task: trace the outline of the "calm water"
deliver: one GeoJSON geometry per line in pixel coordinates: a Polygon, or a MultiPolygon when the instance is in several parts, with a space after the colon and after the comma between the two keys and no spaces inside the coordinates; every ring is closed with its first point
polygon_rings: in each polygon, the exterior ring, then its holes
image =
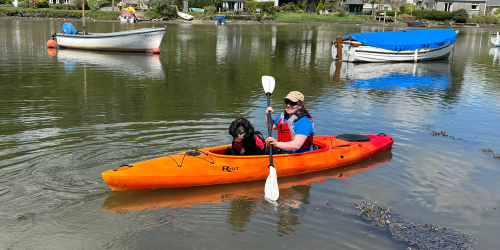
{"type": "MultiPolygon", "coordinates": [[[[160,56],[115,53],[109,54],[64,50],[55,52],[46,49],[47,39],[62,28],[63,20],[0,19],[0,249],[279,249],[406,249],[413,246],[395,236],[386,228],[375,225],[359,216],[352,203],[377,202],[409,222],[451,228],[475,240],[472,249],[498,249],[500,222],[500,162],[482,148],[500,154],[500,52],[492,48],[489,38],[492,28],[461,28],[454,52],[449,61],[413,64],[344,64],[338,69],[331,56],[330,42],[337,36],[357,32],[382,31],[379,26],[290,25],[260,24],[216,26],[210,25],[166,24],[167,33],[162,43],[160,56]],[[258,130],[265,131],[265,98],[260,81],[261,75],[271,75],[277,80],[271,103],[276,108],[282,108],[282,99],[290,90],[299,90],[305,94],[307,107],[315,119],[317,134],[366,133],[384,133],[392,135],[396,141],[392,151],[358,164],[302,176],[279,179],[281,196],[277,206],[263,199],[264,182],[257,182],[176,190],[150,190],[130,192],[112,192],[102,180],[101,173],[114,167],[190,149],[226,144],[231,140],[226,130],[230,122],[237,117],[247,117],[258,130]],[[448,136],[432,136],[433,132],[445,131],[448,136]]],[[[151,26],[151,24],[122,24],[111,22],[86,22],[89,32],[111,32],[151,26]]],[[[444,238],[442,248],[454,249],[458,243],[444,238]]],[[[81,30],[81,22],[73,22],[77,30],[81,30]]],[[[428,237],[442,237],[438,232],[428,237]]]]}

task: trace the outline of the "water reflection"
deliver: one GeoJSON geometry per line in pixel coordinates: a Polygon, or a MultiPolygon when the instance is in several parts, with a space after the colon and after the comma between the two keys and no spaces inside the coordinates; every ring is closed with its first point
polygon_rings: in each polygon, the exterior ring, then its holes
{"type": "Polygon", "coordinates": [[[445,88],[449,82],[450,74],[450,64],[448,61],[442,62],[420,63],[371,63],[357,64],[345,62],[339,62],[335,61],[331,63],[330,70],[330,76],[335,82],[339,82],[339,80],[371,80],[370,85],[372,88],[374,83],[380,83],[388,87],[394,86],[405,87],[413,87],[420,83],[432,83],[433,88],[445,88]],[[444,78],[444,81],[436,81],[441,84],[438,87],[432,79],[436,79],[438,78],[444,78]],[[397,82],[389,80],[394,78],[399,78],[397,82]],[[426,80],[421,81],[426,78],[426,80]]]}
{"type": "Polygon", "coordinates": [[[165,74],[160,61],[159,55],[151,55],[142,53],[134,54],[127,53],[105,52],[84,51],[80,50],[60,49],[56,51],[52,49],[48,49],[47,52],[50,56],[55,56],[59,62],[63,62],[66,73],[73,73],[74,70],[77,64],[88,66],[89,65],[98,67],[98,68],[131,76],[145,76],[152,79],[165,79],[165,74]]]}
{"type": "Polygon", "coordinates": [[[493,61],[493,66],[495,66],[495,63],[500,64],[500,48],[491,48],[489,51],[489,56],[493,61]]]}

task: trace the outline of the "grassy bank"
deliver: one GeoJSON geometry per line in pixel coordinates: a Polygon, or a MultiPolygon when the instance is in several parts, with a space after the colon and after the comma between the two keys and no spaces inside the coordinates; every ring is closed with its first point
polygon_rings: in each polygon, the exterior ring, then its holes
{"type": "MultiPolygon", "coordinates": [[[[82,10],[59,10],[48,8],[40,8],[36,9],[22,8],[8,7],[0,6],[0,17],[11,16],[35,17],[58,18],[82,18],[82,10]]],[[[101,20],[116,20],[121,12],[122,11],[93,11],[87,10],[84,15],[89,18],[101,20]]]]}
{"type": "MultiPolygon", "coordinates": [[[[265,14],[235,15],[232,13],[220,13],[226,16],[227,21],[246,21],[267,22],[272,21],[284,23],[306,23],[310,22],[327,23],[351,23],[374,22],[374,20],[366,16],[355,16],[351,15],[340,17],[336,15],[320,15],[301,13],[294,14],[284,13],[279,13],[271,15],[265,14]]],[[[36,17],[57,18],[82,18],[82,10],[59,10],[48,8],[28,9],[30,8],[19,8],[0,6],[0,17],[11,16],[36,17]]],[[[87,10],[85,13],[86,17],[99,20],[116,20],[121,12],[122,11],[93,11],[87,10]]],[[[195,19],[202,20],[210,20],[214,14],[195,12],[187,12],[188,14],[193,15],[195,19]]],[[[151,18],[160,18],[162,17],[153,12],[145,12],[144,14],[151,18]]]]}
{"type": "Polygon", "coordinates": [[[302,13],[291,14],[281,13],[277,14],[276,22],[289,23],[305,23],[310,22],[333,23],[353,23],[372,22],[376,22],[369,16],[348,15],[340,17],[337,15],[318,15],[302,13]]]}

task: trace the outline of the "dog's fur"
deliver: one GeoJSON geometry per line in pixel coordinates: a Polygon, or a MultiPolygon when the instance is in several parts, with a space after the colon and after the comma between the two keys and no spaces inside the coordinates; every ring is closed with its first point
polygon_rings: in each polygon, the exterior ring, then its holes
{"type": "MultiPolygon", "coordinates": [[[[227,149],[225,154],[237,155],[241,155],[234,147],[234,138],[243,137],[242,144],[242,154],[245,155],[261,155],[270,154],[267,146],[264,141],[264,148],[261,149],[257,144],[256,139],[256,134],[258,135],[261,133],[254,130],[253,126],[247,119],[243,118],[238,118],[232,122],[229,128],[229,134],[233,137],[233,141],[232,146],[229,153],[227,149]]],[[[257,136],[261,139],[263,139],[262,136],[257,136]]]]}

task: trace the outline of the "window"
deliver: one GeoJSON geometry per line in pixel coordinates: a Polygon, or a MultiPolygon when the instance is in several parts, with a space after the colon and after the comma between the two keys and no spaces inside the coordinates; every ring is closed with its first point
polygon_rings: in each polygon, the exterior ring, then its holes
{"type": "Polygon", "coordinates": [[[453,11],[452,8],[452,3],[444,3],[444,11],[450,12],[453,11]]]}
{"type": "Polygon", "coordinates": [[[56,3],[59,4],[59,0],[56,0],[56,3]]]}
{"type": "Polygon", "coordinates": [[[479,10],[479,4],[472,4],[471,6],[471,10],[479,10]]]}
{"type": "Polygon", "coordinates": [[[69,4],[69,0],[64,0],[64,4],[69,4]]]}
{"type": "Polygon", "coordinates": [[[49,0],[49,3],[52,4],[53,4],[53,0],[49,0]]]}

